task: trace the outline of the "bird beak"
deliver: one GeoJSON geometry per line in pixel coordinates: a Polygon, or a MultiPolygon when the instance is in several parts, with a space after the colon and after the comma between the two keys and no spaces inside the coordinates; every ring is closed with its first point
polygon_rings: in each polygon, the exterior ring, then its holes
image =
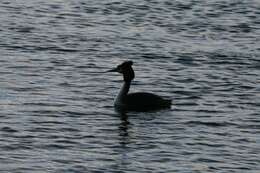
{"type": "Polygon", "coordinates": [[[118,68],[116,68],[112,69],[105,72],[118,72],[118,68]]]}

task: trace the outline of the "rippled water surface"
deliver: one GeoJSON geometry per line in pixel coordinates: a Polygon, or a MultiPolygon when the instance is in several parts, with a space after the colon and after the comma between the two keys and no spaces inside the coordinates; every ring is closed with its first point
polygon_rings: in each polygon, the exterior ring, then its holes
{"type": "Polygon", "coordinates": [[[199,0],[178,1],[174,0],[109,0],[105,1],[91,0],[28,0],[24,1],[2,0],[0,4],[0,153],[0,172],[16,173],[59,172],[163,172],[188,173],[193,172],[246,173],[259,173],[260,169],[260,20],[260,0],[235,0],[229,1],[211,0],[207,1],[199,0]],[[115,66],[125,60],[133,60],[136,76],[130,91],[148,91],[172,99],[173,104],[171,109],[151,112],[135,112],[119,113],[114,110],[113,101],[122,83],[122,77],[117,74],[101,73],[115,66]]]}

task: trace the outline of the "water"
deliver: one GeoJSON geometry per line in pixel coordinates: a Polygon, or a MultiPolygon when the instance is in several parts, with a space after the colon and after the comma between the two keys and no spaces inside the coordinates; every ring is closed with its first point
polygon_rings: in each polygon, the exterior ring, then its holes
{"type": "Polygon", "coordinates": [[[158,1],[150,0],[100,1],[92,0],[56,1],[30,0],[24,1],[4,0],[0,3],[0,115],[0,172],[25,173],[50,172],[177,172],[183,173],[198,172],[217,172],[221,173],[244,172],[256,173],[260,172],[260,69],[260,4],[258,0],[210,1],[194,0],[182,1],[168,0],[158,1]],[[122,76],[115,74],[101,73],[114,67],[123,61],[128,59],[133,60],[137,76],[130,91],[147,91],[173,99],[172,109],[144,113],[138,112],[119,113],[114,111],[113,100],[121,85],[122,76]]]}

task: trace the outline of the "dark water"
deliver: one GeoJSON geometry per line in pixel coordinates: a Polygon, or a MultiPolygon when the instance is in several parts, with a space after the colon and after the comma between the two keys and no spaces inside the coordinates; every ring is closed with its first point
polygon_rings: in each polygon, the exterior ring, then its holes
{"type": "Polygon", "coordinates": [[[260,173],[260,17],[260,1],[256,0],[209,1],[197,0],[180,1],[172,0],[157,1],[153,0],[98,1],[94,0],[54,0],[50,1],[38,0],[17,1],[13,0],[1,0],[0,6],[0,172],[25,173],[50,172],[171,172],[189,173],[193,172],[246,173],[260,173]],[[135,62],[136,77],[131,91],[148,91],[173,99],[172,109],[146,113],[130,112],[123,115],[114,111],[113,100],[121,85],[121,75],[100,73],[117,65],[128,58],[135,62]]]}

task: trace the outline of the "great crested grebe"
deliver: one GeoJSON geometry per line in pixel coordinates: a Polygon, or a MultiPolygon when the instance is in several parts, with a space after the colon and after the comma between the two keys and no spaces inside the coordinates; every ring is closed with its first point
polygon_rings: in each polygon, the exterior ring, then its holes
{"type": "Polygon", "coordinates": [[[120,91],[115,100],[114,104],[117,109],[132,110],[150,110],[166,108],[170,108],[171,106],[171,100],[165,99],[161,97],[151,93],[142,92],[132,93],[128,94],[130,88],[131,82],[134,79],[135,75],[134,71],[132,67],[133,63],[132,61],[126,61],[124,62],[113,69],[108,71],[109,72],[117,72],[123,74],[124,83],[120,90],[120,91]]]}

